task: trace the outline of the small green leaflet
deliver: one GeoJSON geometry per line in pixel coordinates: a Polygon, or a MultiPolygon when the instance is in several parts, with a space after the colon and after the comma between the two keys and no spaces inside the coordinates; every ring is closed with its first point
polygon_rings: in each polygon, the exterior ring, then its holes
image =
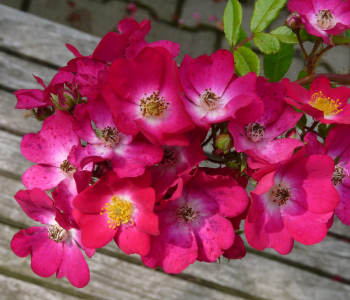
{"type": "MultiPolygon", "coordinates": [[[[280,40],[281,42],[289,44],[298,44],[298,39],[296,34],[289,28],[284,25],[273,30],[270,34],[274,36],[280,40]]],[[[300,34],[302,41],[308,41],[311,37],[304,29],[300,30],[300,34]]]]}
{"type": "Polygon", "coordinates": [[[224,30],[226,38],[231,46],[233,46],[237,44],[239,38],[243,15],[242,7],[238,0],[229,0],[225,9],[223,18],[224,24],[224,30]]]}
{"type": "Polygon", "coordinates": [[[277,82],[281,80],[290,68],[293,58],[294,49],[294,45],[290,44],[281,43],[281,50],[275,54],[265,55],[263,60],[264,68],[264,73],[265,77],[269,78],[269,82],[277,82]]]}
{"type": "Polygon", "coordinates": [[[280,10],[286,5],[287,0],[258,0],[256,3],[250,25],[252,33],[260,32],[266,29],[271,22],[275,20],[279,14],[280,10]]]}
{"type": "Polygon", "coordinates": [[[264,33],[256,33],[253,38],[253,41],[256,46],[260,49],[260,51],[266,54],[274,54],[280,51],[280,43],[277,38],[270,34],[264,33]]]}
{"type": "Polygon", "coordinates": [[[250,72],[254,71],[257,75],[259,75],[261,70],[261,65],[260,60],[256,54],[250,49],[242,46],[237,48],[234,52],[235,68],[236,72],[240,75],[243,76],[250,72]]]}

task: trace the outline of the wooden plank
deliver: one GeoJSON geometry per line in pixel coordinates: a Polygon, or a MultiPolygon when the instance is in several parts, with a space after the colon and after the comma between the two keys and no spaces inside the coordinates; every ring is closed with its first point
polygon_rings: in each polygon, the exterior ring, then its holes
{"type": "Polygon", "coordinates": [[[80,298],[74,297],[63,293],[57,292],[34,284],[28,283],[14,278],[3,276],[5,275],[0,274],[0,288],[1,292],[0,296],[0,300],[9,300],[38,299],[39,294],[41,300],[63,300],[61,299],[70,300],[75,300],[80,298]]]}
{"type": "MultiPolygon", "coordinates": [[[[184,271],[182,275],[189,275],[231,288],[235,288],[247,293],[258,295],[263,298],[274,299],[314,299],[327,300],[332,298],[345,300],[350,290],[350,286],[326,279],[300,269],[289,266],[276,261],[248,253],[247,257],[239,261],[233,261],[229,263],[225,260],[218,264],[196,263],[184,271]]],[[[334,272],[334,276],[340,274],[344,277],[350,278],[350,271],[348,267],[350,260],[350,244],[328,236],[323,243],[308,248],[296,246],[290,255],[283,258],[302,263],[306,266],[318,267],[320,271],[334,272]],[[318,250],[312,250],[316,246],[318,250]]],[[[0,189],[2,193],[2,208],[0,212],[0,222],[22,222],[26,226],[32,226],[36,223],[31,221],[22,211],[12,197],[23,186],[20,182],[0,176],[0,189]]],[[[122,252],[111,242],[105,249],[123,258],[122,252]]],[[[135,259],[139,260],[137,256],[131,256],[135,259]]]]}
{"type": "Polygon", "coordinates": [[[14,109],[17,102],[15,95],[2,90],[0,90],[0,129],[22,136],[29,132],[38,132],[41,128],[42,122],[38,121],[27,112],[29,111],[14,109]]]}
{"type": "Polygon", "coordinates": [[[16,10],[10,8],[0,4],[0,46],[5,48],[27,56],[32,57],[61,66],[66,65],[67,61],[75,57],[65,48],[65,43],[73,44],[84,55],[90,55],[93,51],[100,40],[101,39],[68,27],[16,10]]]}
{"type": "Polygon", "coordinates": [[[1,85],[9,88],[14,90],[23,89],[42,89],[41,85],[38,84],[32,75],[33,74],[37,76],[42,78],[47,85],[52,80],[52,77],[58,72],[50,68],[42,66],[32,62],[21,59],[15,56],[0,52],[0,81],[1,85]]]}
{"type": "MultiPolygon", "coordinates": [[[[91,274],[91,280],[89,285],[79,291],[86,295],[90,295],[90,299],[165,299],[189,299],[193,300],[208,299],[239,300],[243,300],[241,298],[197,285],[147,268],[129,263],[116,258],[96,253],[92,259],[87,259],[91,274]]],[[[65,278],[59,280],[54,277],[48,278],[41,278],[36,276],[32,271],[30,267],[30,258],[18,258],[11,250],[9,246],[12,236],[19,230],[17,229],[0,223],[0,273],[9,270],[13,273],[39,280],[44,283],[50,283],[62,288],[67,292],[74,289],[65,278]]]]}

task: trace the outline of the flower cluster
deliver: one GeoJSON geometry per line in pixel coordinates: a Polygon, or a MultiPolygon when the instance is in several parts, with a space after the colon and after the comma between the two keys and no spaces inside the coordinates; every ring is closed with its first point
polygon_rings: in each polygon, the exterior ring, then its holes
{"type": "MultiPolygon", "coordinates": [[[[292,251],[294,240],[307,245],[318,243],[325,237],[335,214],[346,224],[350,226],[350,136],[346,134],[350,130],[349,87],[333,87],[326,76],[317,77],[307,88],[286,79],[273,83],[253,72],[236,75],[234,55],[228,50],[219,50],[209,56],[203,55],[194,59],[186,55],[179,67],[173,59],[179,54],[179,45],[170,41],[146,42],[145,38],[151,28],[150,22],[125,19],[118,23],[119,33],[111,32],[104,36],[91,55],[84,56],[72,45],[66,46],[76,57],[59,70],[47,87],[41,78],[34,77],[44,89],[20,90],[15,93],[18,100],[16,108],[31,110],[36,118],[43,122],[40,132],[26,134],[21,143],[22,154],[35,164],[23,174],[22,180],[26,189],[18,192],[14,197],[27,216],[44,225],[22,230],[15,235],[11,243],[12,250],[20,257],[31,255],[33,271],[40,276],[49,277],[56,273],[58,278],[65,276],[75,287],[83,287],[90,281],[89,268],[77,243],[89,258],[93,256],[95,249],[103,247],[113,240],[125,254],[139,254],[145,265],[152,268],[161,267],[168,273],[179,273],[197,260],[212,263],[224,256],[229,259],[242,259],[246,253],[241,233],[241,221],[245,219],[244,230],[248,244],[260,251],[270,246],[283,255],[292,251]],[[203,160],[219,164],[219,168],[200,167],[203,160]],[[245,189],[250,179],[256,186],[249,196],[245,189]],[[306,114],[315,122],[306,127],[306,114]],[[52,199],[44,192],[52,190],[52,199]],[[207,151],[210,142],[214,150],[207,151]]],[[[336,8],[325,6],[316,1],[301,5],[303,1],[291,0],[288,6],[292,12],[297,11],[310,34],[321,36],[328,43],[328,37],[346,29],[344,10],[350,10],[341,0],[336,8]]]]}

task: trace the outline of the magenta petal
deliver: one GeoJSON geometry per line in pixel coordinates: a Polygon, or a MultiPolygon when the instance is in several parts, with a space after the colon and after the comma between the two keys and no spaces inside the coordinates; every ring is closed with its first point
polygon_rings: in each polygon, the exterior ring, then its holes
{"type": "Polygon", "coordinates": [[[81,145],[80,144],[80,140],[77,135],[73,132],[73,126],[74,118],[68,112],[64,112],[59,110],[57,110],[55,114],[55,132],[62,145],[69,151],[70,151],[73,146],[81,145]]]}
{"type": "Polygon", "coordinates": [[[140,210],[138,216],[135,217],[135,226],[140,230],[150,235],[160,235],[158,225],[159,224],[158,217],[153,211],[144,210],[140,210]]]}
{"type": "Polygon", "coordinates": [[[102,130],[104,128],[108,126],[113,127],[111,128],[115,127],[112,116],[111,111],[108,105],[103,98],[104,97],[99,97],[95,99],[89,99],[88,103],[87,108],[88,111],[92,121],[95,123],[97,128],[102,130]]]}
{"type": "Polygon", "coordinates": [[[79,137],[85,141],[86,141],[91,144],[99,144],[101,143],[101,139],[97,137],[95,132],[92,127],[90,115],[88,113],[87,108],[85,104],[80,104],[75,107],[74,112],[75,120],[73,124],[73,130],[79,137]]]}
{"type": "Polygon", "coordinates": [[[151,95],[154,91],[159,91],[163,76],[163,61],[161,56],[158,51],[153,48],[146,47],[138,54],[136,58],[132,60],[126,59],[122,59],[114,61],[111,66],[110,69],[109,79],[115,92],[122,97],[128,99],[133,102],[138,103],[145,95],[151,95]]]}
{"type": "Polygon", "coordinates": [[[306,147],[305,145],[306,151],[306,155],[308,156],[316,154],[320,154],[321,155],[325,154],[325,151],[323,146],[322,143],[317,140],[317,135],[311,132],[309,132],[304,136],[304,140],[306,143],[306,147]]]}
{"type": "Polygon", "coordinates": [[[125,52],[125,58],[130,59],[132,59],[136,57],[139,52],[143,49],[148,46],[148,44],[145,40],[145,38],[144,34],[140,31],[136,31],[130,36],[129,40],[128,45],[125,52]]]}
{"type": "Polygon", "coordinates": [[[335,213],[338,216],[342,223],[347,224],[345,225],[350,225],[350,188],[348,187],[343,184],[339,184],[335,187],[339,193],[340,199],[340,203],[338,207],[336,208],[335,213]]]}
{"type": "Polygon", "coordinates": [[[325,144],[325,153],[326,153],[334,159],[341,156],[349,147],[350,149],[350,137],[349,135],[350,125],[337,125],[330,130],[327,136],[325,144]]]}
{"type": "Polygon", "coordinates": [[[22,176],[22,181],[24,185],[27,189],[40,188],[43,190],[49,190],[55,188],[63,180],[68,177],[61,171],[60,168],[44,165],[34,165],[27,170],[22,176]]]}
{"type": "Polygon", "coordinates": [[[286,205],[281,208],[282,217],[285,225],[289,232],[295,240],[301,243],[306,245],[310,245],[318,243],[322,241],[325,237],[327,233],[327,224],[328,220],[333,216],[333,212],[322,214],[315,213],[304,208],[295,201],[289,201],[286,205]]]}
{"type": "Polygon", "coordinates": [[[55,202],[55,206],[58,210],[63,211],[66,219],[70,222],[74,221],[74,219],[72,213],[74,208],[73,205],[73,199],[78,195],[76,186],[75,181],[70,178],[66,178],[68,179],[63,180],[53,192],[52,190],[52,196],[55,202]]]}
{"type": "Polygon", "coordinates": [[[78,288],[82,288],[86,286],[90,280],[90,274],[88,266],[81,251],[73,239],[70,239],[63,242],[63,257],[62,262],[57,272],[57,278],[67,277],[67,278],[72,285],[78,288]]]}
{"type": "Polygon", "coordinates": [[[148,45],[151,47],[162,47],[168,50],[171,54],[173,58],[177,57],[179,54],[180,49],[180,45],[177,43],[172,42],[167,40],[159,40],[161,41],[154,42],[148,45]]]}
{"type": "Polygon", "coordinates": [[[62,163],[67,157],[69,152],[66,148],[64,148],[58,138],[57,134],[55,130],[55,117],[54,115],[47,118],[43,123],[42,128],[37,134],[31,133],[25,135],[21,142],[21,151],[24,156],[29,160],[38,163],[52,165],[59,167],[62,163]]]}
{"type": "Polygon", "coordinates": [[[26,214],[32,219],[43,224],[51,225],[54,221],[56,215],[56,211],[53,206],[53,201],[47,196],[45,192],[37,188],[36,189],[24,191],[24,190],[19,191],[14,197],[15,199],[26,214]]]}
{"type": "Polygon", "coordinates": [[[227,50],[221,49],[211,55],[212,56],[203,55],[192,61],[189,67],[188,72],[188,76],[191,83],[198,93],[203,95],[207,89],[211,89],[219,98],[222,95],[226,88],[234,73],[234,60],[233,56],[231,52],[227,50]]]}
{"type": "Polygon", "coordinates": [[[138,254],[142,256],[146,255],[149,253],[151,245],[150,240],[150,236],[142,231],[136,227],[131,225],[121,225],[118,229],[117,233],[114,239],[116,243],[123,252],[129,255],[132,254],[138,254]]]}
{"type": "Polygon", "coordinates": [[[262,250],[268,247],[274,249],[281,254],[285,255],[290,253],[293,247],[294,241],[291,235],[288,231],[284,224],[279,207],[276,203],[269,202],[266,208],[264,213],[254,223],[246,222],[245,225],[245,232],[247,240],[250,245],[258,250],[262,250]]]}
{"type": "Polygon", "coordinates": [[[133,142],[127,145],[119,144],[114,148],[114,155],[111,160],[112,165],[113,169],[119,177],[136,177],[141,175],[144,173],[146,166],[151,166],[161,161],[163,157],[163,150],[159,147],[147,143],[139,142],[133,142]]]}
{"type": "Polygon", "coordinates": [[[93,185],[89,186],[86,190],[79,194],[74,198],[73,204],[76,209],[83,213],[90,214],[100,214],[101,210],[105,205],[105,204],[110,202],[113,195],[112,191],[110,189],[107,184],[106,178],[102,177],[93,185]]]}
{"type": "Polygon", "coordinates": [[[90,259],[94,254],[96,249],[90,248],[85,247],[82,242],[81,239],[81,231],[77,229],[71,228],[69,234],[70,232],[70,235],[76,242],[85,252],[85,253],[90,259]]]}
{"type": "Polygon", "coordinates": [[[151,249],[148,255],[140,257],[145,265],[151,268],[155,268],[159,266],[163,268],[166,273],[179,273],[195,262],[198,254],[197,242],[194,233],[188,224],[179,222],[177,222],[163,226],[160,230],[162,235],[155,237],[151,237],[151,249]]]}
{"type": "Polygon", "coordinates": [[[51,239],[48,238],[48,227],[32,227],[26,230],[22,230],[16,234],[13,238],[11,242],[11,247],[15,254],[21,257],[24,257],[30,254],[32,255],[31,266],[35,274],[44,277],[50,277],[56,272],[60,265],[62,260],[63,252],[63,248],[61,243],[57,243],[51,239]]]}
{"type": "Polygon", "coordinates": [[[231,222],[225,218],[218,215],[216,215],[209,217],[198,217],[190,224],[195,234],[198,246],[198,256],[197,260],[202,261],[209,262],[213,262],[224,253],[224,249],[225,250],[232,246],[234,239],[235,234],[231,222]]]}
{"type": "Polygon", "coordinates": [[[242,239],[238,234],[235,234],[235,237],[233,245],[228,249],[224,252],[223,256],[228,259],[241,259],[246,256],[246,251],[243,240],[242,239]]]}
{"type": "Polygon", "coordinates": [[[108,62],[112,62],[115,60],[123,57],[128,41],[128,36],[119,34],[114,32],[110,32],[105,35],[97,46],[93,53],[92,57],[93,59],[97,59],[108,62]]]}
{"type": "Polygon", "coordinates": [[[73,82],[74,74],[70,72],[60,71],[53,77],[53,78],[50,83],[49,86],[55,85],[61,83],[69,82],[71,83],[73,82]]]}
{"type": "Polygon", "coordinates": [[[106,213],[102,215],[98,213],[99,214],[82,214],[76,208],[73,212],[73,216],[78,224],[81,230],[81,239],[84,246],[90,248],[94,249],[103,247],[109,243],[114,237],[117,232],[118,227],[115,229],[111,228],[108,222],[109,219],[106,213]]]}
{"type": "Polygon", "coordinates": [[[17,91],[13,94],[15,94],[18,101],[16,107],[14,108],[19,109],[31,109],[35,108],[48,106],[48,105],[43,99],[43,92],[42,90],[34,89],[22,89],[17,91]]]}
{"type": "Polygon", "coordinates": [[[290,80],[288,79],[283,79],[282,82],[284,85],[286,89],[286,91],[287,97],[288,97],[296,101],[301,104],[309,103],[310,99],[310,95],[309,91],[305,89],[305,88],[294,82],[290,82],[290,80]]]}
{"type": "MultiPolygon", "coordinates": [[[[192,61],[194,61],[190,56],[186,54],[183,59],[180,66],[179,71],[184,91],[184,93],[191,101],[197,105],[200,105],[199,97],[199,93],[193,86],[190,80],[189,79],[189,71],[188,71],[192,61]]],[[[183,97],[183,101],[189,101],[185,96],[181,96],[183,97]]]]}
{"type": "MultiPolygon", "coordinates": [[[[281,180],[290,184],[293,199],[300,205],[309,210],[320,214],[334,211],[339,204],[339,196],[331,181],[334,170],[334,161],[329,156],[323,155],[314,155],[303,158],[291,166],[281,180]]],[[[279,170],[277,171],[276,176],[280,176],[279,170]]]]}
{"type": "Polygon", "coordinates": [[[68,50],[77,58],[84,56],[76,49],[76,47],[70,44],[67,43],[65,44],[68,50]]]}

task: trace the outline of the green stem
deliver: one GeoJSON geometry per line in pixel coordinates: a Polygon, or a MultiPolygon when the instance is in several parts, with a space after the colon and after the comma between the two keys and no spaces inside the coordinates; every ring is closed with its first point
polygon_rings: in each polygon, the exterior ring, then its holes
{"type": "Polygon", "coordinates": [[[304,59],[306,60],[308,59],[308,55],[304,47],[303,42],[300,35],[300,29],[296,29],[292,31],[297,35],[297,37],[298,41],[303,54],[304,59]]]}

